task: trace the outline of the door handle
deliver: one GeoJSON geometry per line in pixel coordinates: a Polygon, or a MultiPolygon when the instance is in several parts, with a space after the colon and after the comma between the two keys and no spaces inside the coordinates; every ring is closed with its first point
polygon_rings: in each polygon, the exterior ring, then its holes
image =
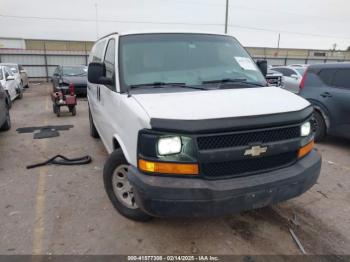
{"type": "Polygon", "coordinates": [[[100,102],[100,86],[97,86],[97,98],[100,102]]]}
{"type": "Polygon", "coordinates": [[[323,92],[325,93],[321,93],[320,95],[325,98],[328,97],[332,97],[332,95],[328,92],[323,92]]]}

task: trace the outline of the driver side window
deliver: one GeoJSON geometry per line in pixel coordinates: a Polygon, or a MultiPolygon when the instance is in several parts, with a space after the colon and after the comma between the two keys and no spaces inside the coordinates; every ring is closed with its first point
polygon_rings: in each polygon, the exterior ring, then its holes
{"type": "Polygon", "coordinates": [[[115,41],[114,39],[110,39],[107,46],[104,59],[104,63],[106,68],[106,77],[111,78],[112,80],[112,85],[108,85],[108,86],[111,90],[115,91],[115,41]]]}
{"type": "Polygon", "coordinates": [[[285,76],[291,77],[294,73],[295,75],[294,71],[286,68],[285,71],[285,76]]]}

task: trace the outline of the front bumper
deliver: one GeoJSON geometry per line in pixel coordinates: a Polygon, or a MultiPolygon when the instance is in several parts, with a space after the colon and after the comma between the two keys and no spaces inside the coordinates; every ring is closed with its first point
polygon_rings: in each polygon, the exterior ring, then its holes
{"type": "Polygon", "coordinates": [[[134,189],[134,193],[136,202],[143,211],[153,216],[160,217],[191,217],[210,216],[227,215],[258,208],[290,199],[300,195],[306,191],[314,185],[319,177],[321,166],[321,156],[314,150],[306,156],[291,166],[265,173],[244,177],[216,180],[208,180],[196,178],[156,176],[148,175],[144,174],[135,167],[129,167],[128,178],[134,189]]]}

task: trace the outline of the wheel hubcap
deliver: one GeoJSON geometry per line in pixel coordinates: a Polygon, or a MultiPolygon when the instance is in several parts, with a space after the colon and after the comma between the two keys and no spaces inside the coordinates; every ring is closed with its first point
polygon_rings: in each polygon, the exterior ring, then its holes
{"type": "Polygon", "coordinates": [[[113,186],[113,190],[116,196],[120,202],[124,205],[129,208],[134,209],[138,208],[137,204],[136,204],[133,192],[133,189],[131,185],[127,179],[128,165],[121,165],[116,168],[113,174],[112,182],[113,186]]]}

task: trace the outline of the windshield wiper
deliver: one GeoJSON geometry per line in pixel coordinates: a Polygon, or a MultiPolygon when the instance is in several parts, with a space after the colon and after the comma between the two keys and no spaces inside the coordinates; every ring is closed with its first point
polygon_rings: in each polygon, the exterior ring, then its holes
{"type": "MultiPolygon", "coordinates": [[[[237,83],[241,84],[241,83],[255,86],[259,86],[263,87],[264,85],[260,83],[252,82],[246,80],[248,79],[240,78],[235,79],[227,78],[223,78],[225,79],[221,79],[213,80],[203,81],[202,84],[212,84],[219,83],[217,84],[233,83],[237,83]]],[[[219,89],[221,86],[222,85],[219,85],[219,89]]]]}
{"type": "Polygon", "coordinates": [[[176,83],[158,82],[154,82],[150,83],[146,83],[142,84],[130,85],[130,89],[133,89],[141,87],[149,87],[160,88],[169,86],[172,87],[188,88],[195,89],[203,90],[207,90],[207,89],[202,87],[196,86],[188,85],[184,83],[176,83]]]}

